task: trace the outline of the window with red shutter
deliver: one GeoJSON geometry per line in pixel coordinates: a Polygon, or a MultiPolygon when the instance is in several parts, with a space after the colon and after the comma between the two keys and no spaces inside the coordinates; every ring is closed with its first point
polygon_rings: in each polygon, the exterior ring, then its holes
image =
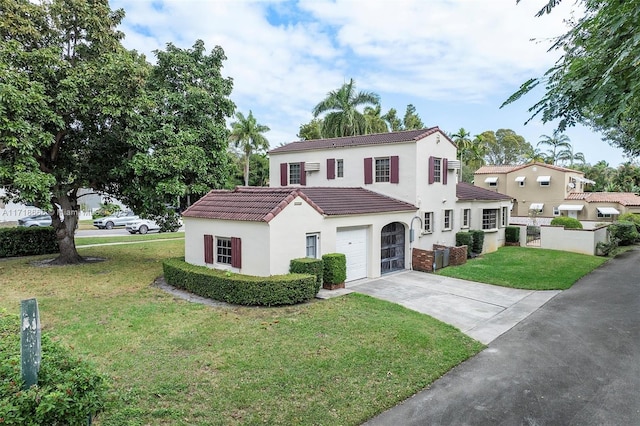
{"type": "Polygon", "coordinates": [[[327,166],[327,179],[330,180],[335,179],[336,176],[335,171],[335,164],[336,160],[332,158],[328,158],[326,162],[327,166]]]}
{"type": "Polygon", "coordinates": [[[448,170],[448,160],[449,159],[446,158],[442,159],[442,182],[445,186],[447,184],[448,170]]]}
{"type": "Polygon", "coordinates": [[[241,268],[242,263],[241,248],[241,238],[231,237],[231,266],[237,268],[241,268]]]}
{"type": "Polygon", "coordinates": [[[367,184],[372,184],[373,182],[373,159],[371,158],[364,158],[364,183],[367,184]]]}
{"type": "Polygon", "coordinates": [[[280,182],[281,186],[287,186],[288,184],[288,163],[281,163],[280,166],[280,182]]]}
{"type": "Polygon", "coordinates": [[[205,264],[212,264],[214,263],[213,259],[214,247],[214,240],[212,235],[204,235],[204,258],[205,264]]]}
{"type": "Polygon", "coordinates": [[[300,185],[305,186],[306,184],[306,177],[305,166],[305,162],[301,162],[299,163],[300,167],[300,185]]]}
{"type": "Polygon", "coordinates": [[[432,156],[430,156],[428,162],[428,182],[429,184],[433,184],[435,180],[434,175],[434,157],[432,156]]]}
{"type": "Polygon", "coordinates": [[[391,156],[391,161],[390,182],[393,183],[399,183],[399,156],[391,156]]]}

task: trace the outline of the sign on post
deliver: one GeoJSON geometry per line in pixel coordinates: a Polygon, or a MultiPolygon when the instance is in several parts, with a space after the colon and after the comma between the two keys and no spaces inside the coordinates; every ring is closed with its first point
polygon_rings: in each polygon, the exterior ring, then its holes
{"type": "Polygon", "coordinates": [[[21,372],[25,390],[38,383],[38,375],[41,359],[41,331],[37,300],[34,298],[21,301],[21,372]]]}

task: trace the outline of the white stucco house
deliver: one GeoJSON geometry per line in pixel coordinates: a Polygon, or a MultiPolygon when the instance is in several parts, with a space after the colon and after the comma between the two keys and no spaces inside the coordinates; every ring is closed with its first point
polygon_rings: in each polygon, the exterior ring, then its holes
{"type": "Polygon", "coordinates": [[[412,249],[431,250],[434,245],[454,246],[457,231],[468,229],[485,229],[484,251],[492,251],[504,243],[504,228],[508,222],[511,198],[502,194],[465,184],[458,184],[459,163],[455,144],[437,127],[426,129],[307,141],[293,142],[270,151],[270,188],[239,187],[232,191],[213,190],[183,213],[185,229],[185,260],[190,263],[235,271],[239,273],[262,276],[288,273],[290,259],[308,256],[319,257],[326,253],[341,252],[347,256],[347,281],[368,277],[378,277],[386,273],[411,268],[412,249]]]}

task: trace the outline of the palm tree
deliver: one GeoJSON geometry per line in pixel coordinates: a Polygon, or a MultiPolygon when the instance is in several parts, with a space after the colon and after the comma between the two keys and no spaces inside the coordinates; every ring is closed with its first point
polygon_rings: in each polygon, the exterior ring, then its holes
{"type": "Polygon", "coordinates": [[[467,137],[471,134],[465,130],[462,126],[457,133],[451,135],[451,137],[456,144],[460,159],[467,156],[464,155],[464,152],[471,148],[473,142],[467,137]]]}
{"type": "Polygon", "coordinates": [[[249,186],[249,166],[250,158],[252,153],[266,151],[269,147],[269,142],[262,133],[268,132],[270,128],[264,125],[258,123],[250,110],[249,114],[246,118],[240,111],[235,114],[238,121],[231,123],[231,131],[230,140],[234,143],[235,147],[239,147],[243,154],[244,166],[244,178],[245,186],[249,186]]]}
{"type": "Polygon", "coordinates": [[[367,129],[366,120],[363,114],[355,108],[366,105],[375,106],[379,105],[380,100],[378,95],[372,92],[355,92],[355,82],[350,78],[350,82],[343,84],[341,88],[336,91],[332,91],[327,94],[327,97],[314,107],[313,112],[314,117],[318,117],[320,114],[327,113],[323,119],[323,125],[322,132],[324,137],[332,137],[349,136],[366,134],[367,129]]]}
{"type": "Polygon", "coordinates": [[[381,115],[381,106],[377,105],[376,107],[372,107],[368,106],[364,108],[364,115],[366,123],[366,133],[383,133],[389,131],[387,123],[381,115]]]}
{"type": "Polygon", "coordinates": [[[547,157],[540,149],[531,147],[524,155],[524,159],[529,163],[536,163],[534,162],[542,163],[546,163],[547,159],[547,157]]]}
{"type": "Polygon", "coordinates": [[[573,147],[570,146],[569,148],[559,151],[556,158],[564,163],[568,162],[570,167],[574,165],[574,161],[578,161],[583,164],[587,163],[585,158],[584,153],[580,152],[574,153],[573,151],[573,147]]]}
{"type": "Polygon", "coordinates": [[[562,133],[561,135],[557,129],[554,131],[552,136],[544,135],[539,136],[543,139],[538,142],[537,146],[542,145],[552,147],[549,153],[549,157],[554,165],[555,165],[558,159],[557,154],[559,150],[564,149],[571,149],[570,138],[562,133]]]}

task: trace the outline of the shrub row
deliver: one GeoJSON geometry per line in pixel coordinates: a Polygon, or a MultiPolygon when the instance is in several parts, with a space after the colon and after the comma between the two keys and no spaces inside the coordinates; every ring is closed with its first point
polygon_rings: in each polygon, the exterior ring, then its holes
{"type": "Polygon", "coordinates": [[[608,227],[609,234],[611,240],[616,240],[619,245],[624,246],[633,244],[639,239],[640,235],[637,231],[636,227],[634,223],[629,221],[616,221],[608,227]]]}
{"type": "Polygon", "coordinates": [[[296,259],[291,259],[290,264],[289,273],[305,274],[314,275],[316,278],[316,294],[322,285],[323,281],[323,273],[324,263],[322,259],[308,258],[300,258],[296,259]]]}
{"type": "Polygon", "coordinates": [[[553,226],[562,226],[567,229],[583,229],[582,223],[578,219],[566,216],[558,216],[554,217],[550,223],[553,226]]]}
{"type": "Polygon", "coordinates": [[[21,227],[16,227],[12,228],[0,228],[0,257],[25,256],[47,254],[56,253],[59,249],[54,228],[50,227],[31,227],[27,228],[21,227]]]}
{"type": "Polygon", "coordinates": [[[308,274],[299,274],[277,275],[266,277],[261,277],[238,274],[189,264],[185,262],[183,258],[176,258],[163,261],[163,269],[166,282],[173,286],[207,298],[242,305],[259,305],[266,306],[289,305],[304,302],[313,299],[318,292],[316,276],[308,274]]]}
{"type": "Polygon", "coordinates": [[[0,311],[0,424],[26,426],[35,425],[86,425],[89,416],[103,411],[107,397],[107,382],[105,377],[99,374],[93,366],[77,358],[61,345],[51,340],[46,333],[42,333],[41,338],[42,355],[37,385],[24,390],[21,372],[20,343],[20,329],[19,316],[9,315],[0,311]]]}
{"type": "Polygon", "coordinates": [[[468,254],[474,253],[477,254],[483,253],[482,252],[484,240],[484,231],[480,230],[471,230],[464,232],[458,232],[456,235],[456,246],[467,245],[468,249],[468,254]]]}

